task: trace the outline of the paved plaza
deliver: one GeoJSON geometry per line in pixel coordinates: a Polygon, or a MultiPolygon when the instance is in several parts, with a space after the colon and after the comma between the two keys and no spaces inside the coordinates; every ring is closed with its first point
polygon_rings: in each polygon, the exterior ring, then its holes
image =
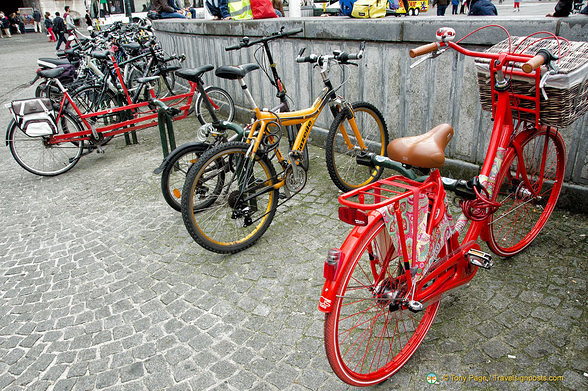
{"type": "MultiPolygon", "coordinates": [[[[322,267],[328,248],[339,246],[351,227],[337,220],[337,190],[328,177],[322,148],[312,147],[309,180],[305,189],[279,211],[270,228],[254,247],[233,256],[220,256],[201,249],[187,233],[180,214],[168,207],[160,192],[160,177],[152,173],[163,159],[157,127],[138,132],[139,145],[126,146],[122,137],[110,142],[104,155],[85,155],[69,173],[48,179],[30,174],[16,164],[3,142],[0,152],[0,390],[324,390],[351,390],[332,373],[323,350],[323,317],[317,308],[323,280],[322,267]]],[[[394,377],[372,390],[588,390],[588,314],[586,310],[588,263],[588,216],[556,210],[545,231],[525,253],[510,259],[495,258],[495,268],[480,271],[471,283],[445,296],[434,324],[420,349],[394,377]],[[429,373],[437,374],[437,384],[427,384],[429,373]],[[548,381],[528,381],[532,377],[546,377],[548,381]]],[[[3,104],[13,99],[32,96],[33,90],[16,87],[33,77],[36,57],[52,56],[54,47],[37,34],[0,40],[0,50],[13,52],[12,59],[1,61],[0,125],[5,128],[10,118],[3,104]]],[[[194,118],[176,124],[179,143],[194,139],[197,124],[194,118]]]]}

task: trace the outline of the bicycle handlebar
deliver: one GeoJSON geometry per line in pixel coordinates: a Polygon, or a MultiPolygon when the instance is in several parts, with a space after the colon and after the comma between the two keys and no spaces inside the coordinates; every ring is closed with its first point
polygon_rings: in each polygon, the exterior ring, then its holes
{"type": "Polygon", "coordinates": [[[521,67],[525,73],[530,73],[538,68],[543,64],[548,65],[552,60],[556,60],[558,57],[554,56],[548,49],[540,49],[536,55],[532,56],[528,54],[520,53],[493,53],[472,51],[464,48],[457,43],[452,42],[451,38],[447,40],[443,39],[438,42],[429,43],[410,50],[409,54],[411,58],[434,52],[443,47],[449,47],[464,55],[472,57],[485,58],[493,60],[499,60],[502,62],[513,62],[524,63],[521,67]]]}
{"type": "Polygon", "coordinates": [[[440,44],[436,42],[433,42],[428,44],[420,46],[409,51],[409,57],[414,58],[418,56],[430,53],[437,50],[440,46],[440,44]]]}
{"type": "Polygon", "coordinates": [[[264,37],[258,40],[250,41],[249,37],[243,37],[241,41],[238,44],[226,47],[225,48],[226,52],[227,51],[237,50],[245,47],[249,47],[257,44],[266,42],[280,38],[288,36],[297,34],[303,31],[303,29],[296,29],[298,30],[285,31],[281,31],[273,34],[267,37],[264,37]]]}
{"type": "Polygon", "coordinates": [[[302,55],[306,48],[302,48],[299,52],[295,62],[302,63],[306,62],[311,63],[317,63],[321,64],[327,61],[332,59],[342,64],[350,64],[357,65],[357,64],[348,62],[351,60],[358,60],[363,57],[363,53],[365,49],[365,41],[360,44],[360,48],[359,52],[355,53],[349,53],[336,50],[337,51],[333,51],[333,55],[322,55],[312,54],[308,56],[303,57],[302,55]]]}

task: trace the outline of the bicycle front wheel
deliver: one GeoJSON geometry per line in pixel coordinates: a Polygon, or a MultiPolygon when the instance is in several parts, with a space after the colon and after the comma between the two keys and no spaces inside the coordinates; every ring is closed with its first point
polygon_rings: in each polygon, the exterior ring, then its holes
{"type": "Polygon", "coordinates": [[[339,113],[332,124],[328,134],[326,148],[326,162],[329,174],[336,186],[344,192],[366,185],[376,180],[382,175],[383,167],[372,168],[357,164],[356,157],[358,153],[364,151],[373,152],[379,155],[385,155],[386,148],[389,140],[385,121],[379,110],[374,106],[365,102],[357,102],[352,104],[355,121],[364,144],[364,149],[360,146],[344,110],[339,113]]]}
{"type": "Polygon", "coordinates": [[[337,291],[332,312],[326,314],[324,328],[325,347],[328,360],[333,370],[340,379],[349,384],[356,386],[368,386],[378,384],[394,374],[406,363],[420,345],[430,328],[437,313],[439,302],[430,305],[422,311],[414,313],[402,307],[396,299],[406,296],[407,284],[404,278],[404,270],[382,219],[377,224],[368,229],[358,238],[359,242],[355,252],[348,255],[349,262],[342,272],[342,279],[337,291]]]}
{"type": "MultiPolygon", "coordinates": [[[[34,174],[42,176],[53,176],[61,174],[69,170],[75,166],[81,157],[83,146],[83,141],[73,142],[65,142],[54,144],[50,144],[51,136],[31,137],[24,133],[14,120],[11,120],[7,134],[7,140],[10,151],[16,162],[26,170],[34,174]]],[[[63,112],[57,124],[58,135],[77,132],[83,130],[78,121],[69,113],[63,112]]]]}
{"type": "Polygon", "coordinates": [[[489,237],[488,246],[495,253],[501,256],[508,257],[517,254],[528,246],[541,231],[549,218],[557,202],[563,183],[565,171],[565,144],[559,133],[550,128],[544,127],[521,142],[521,156],[512,147],[506,155],[502,166],[496,180],[496,189],[491,200],[500,202],[501,206],[492,216],[489,225],[489,237]],[[529,180],[528,185],[524,180],[522,175],[525,170],[529,180]]]}
{"type": "Polygon", "coordinates": [[[234,118],[235,110],[234,101],[228,92],[219,87],[211,86],[205,88],[205,94],[199,94],[195,104],[195,113],[198,119],[201,124],[212,123],[213,121],[210,113],[205,103],[205,99],[208,98],[213,107],[214,113],[218,120],[231,122],[234,118]]]}
{"type": "Polygon", "coordinates": [[[276,182],[274,167],[265,156],[258,154],[252,158],[246,157],[250,144],[238,142],[227,142],[205,152],[189,171],[182,192],[182,214],[186,228],[195,241],[208,250],[223,254],[240,252],[254,244],[268,228],[275,214],[278,200],[278,190],[272,187],[276,182]]]}
{"type": "Polygon", "coordinates": [[[185,182],[188,171],[196,162],[202,154],[209,146],[201,144],[190,146],[184,149],[170,160],[165,167],[162,173],[161,186],[163,196],[168,205],[177,211],[181,211],[181,199],[182,189],[185,182]]]}

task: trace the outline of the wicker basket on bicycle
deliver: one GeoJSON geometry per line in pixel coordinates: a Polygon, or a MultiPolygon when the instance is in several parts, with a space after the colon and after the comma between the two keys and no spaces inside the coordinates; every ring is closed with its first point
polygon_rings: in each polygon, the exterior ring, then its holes
{"type": "MultiPolygon", "coordinates": [[[[537,80],[532,76],[525,76],[521,74],[520,63],[508,68],[507,73],[512,75],[513,113],[513,118],[535,122],[535,102],[531,100],[519,99],[520,95],[537,97],[540,102],[540,123],[558,128],[564,128],[570,125],[588,110],[588,42],[578,42],[562,40],[519,37],[511,37],[511,48],[517,48],[515,52],[534,55],[541,49],[547,49],[561,59],[555,63],[559,69],[558,74],[546,76],[544,89],[548,99],[546,100],[541,91],[536,91],[537,80]]],[[[492,111],[491,78],[488,59],[475,59],[481,101],[483,110],[492,111]]],[[[507,39],[485,50],[490,53],[508,52],[509,47],[509,40],[507,39]]],[[[546,68],[542,67],[541,76],[545,74],[546,68]]]]}

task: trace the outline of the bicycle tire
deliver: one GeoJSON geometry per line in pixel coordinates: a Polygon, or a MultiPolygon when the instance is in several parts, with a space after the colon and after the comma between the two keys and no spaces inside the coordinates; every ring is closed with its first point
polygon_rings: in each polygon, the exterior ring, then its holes
{"type": "Polygon", "coordinates": [[[250,247],[265,233],[272,221],[277,207],[278,197],[278,189],[272,189],[248,201],[241,201],[243,195],[249,195],[274,184],[276,175],[274,167],[266,157],[259,153],[252,159],[244,159],[251,145],[241,142],[227,142],[206,151],[188,172],[182,193],[182,214],[185,226],[195,241],[205,249],[222,254],[235,253],[250,247]],[[239,189],[240,178],[244,178],[245,189],[239,189]],[[213,186],[206,185],[213,180],[213,186]],[[246,225],[248,219],[253,222],[246,225]]]}
{"type": "MultiPolygon", "coordinates": [[[[235,114],[235,107],[233,99],[227,91],[219,87],[213,86],[209,86],[205,88],[205,93],[215,104],[215,114],[218,120],[232,122],[235,114]]],[[[213,123],[212,118],[204,102],[204,94],[199,94],[194,104],[194,111],[200,123],[203,125],[207,123],[213,123]]]]}
{"type": "Polygon", "coordinates": [[[181,211],[181,199],[182,189],[185,182],[188,171],[208,148],[204,143],[197,145],[192,145],[183,149],[182,152],[174,156],[166,165],[162,172],[161,183],[161,188],[164,199],[173,210],[181,211]]]}
{"type": "MultiPolygon", "coordinates": [[[[18,126],[13,119],[9,125],[6,138],[11,153],[16,162],[27,171],[40,176],[55,176],[67,172],[76,165],[82,154],[83,146],[83,142],[65,142],[57,144],[48,144],[49,136],[37,137],[31,137],[26,135],[18,126]]],[[[62,112],[62,116],[57,124],[58,134],[74,133],[82,130],[82,127],[76,117],[70,113],[66,112],[62,112]]]]}
{"type": "MultiPolygon", "coordinates": [[[[343,110],[335,117],[328,134],[325,148],[327,169],[332,180],[337,187],[344,192],[352,190],[378,180],[383,173],[384,167],[371,168],[366,166],[358,165],[356,161],[356,156],[361,149],[357,143],[349,124],[345,125],[347,120],[345,110],[343,110]],[[346,134],[353,146],[347,146],[341,131],[342,126],[345,130],[346,134]]],[[[389,139],[385,120],[379,110],[374,106],[365,102],[354,102],[352,106],[358,127],[368,151],[384,156],[389,139]]]]}
{"type": "Polygon", "coordinates": [[[35,97],[37,98],[41,98],[46,97],[47,81],[48,80],[44,79],[36,86],[35,91],[35,97]]]}
{"type": "Polygon", "coordinates": [[[335,374],[346,383],[356,386],[367,386],[379,384],[398,371],[410,358],[423,341],[433,322],[439,306],[439,302],[433,303],[420,312],[414,313],[400,307],[392,308],[390,297],[396,292],[389,287],[401,287],[400,278],[404,273],[399,267],[397,252],[393,248],[384,221],[380,218],[379,222],[364,230],[357,239],[359,244],[352,253],[346,256],[349,261],[341,272],[341,282],[337,290],[332,312],[326,314],[324,326],[324,336],[326,355],[335,374]],[[384,278],[376,284],[374,276],[380,274],[386,261],[390,261],[384,278]]]}
{"type": "Polygon", "coordinates": [[[513,148],[508,150],[496,180],[496,190],[492,197],[492,201],[498,201],[502,204],[497,211],[493,214],[489,222],[489,237],[488,246],[496,254],[505,257],[513,256],[528,247],[541,231],[549,218],[556,204],[560,194],[565,174],[565,145],[560,133],[544,126],[521,142],[521,148],[524,164],[532,186],[542,186],[539,191],[540,197],[532,197],[532,193],[526,189],[519,170],[519,162],[518,155],[513,148]],[[544,164],[542,162],[545,139],[547,143],[544,164]],[[544,170],[542,178],[537,174],[544,170]]]}

